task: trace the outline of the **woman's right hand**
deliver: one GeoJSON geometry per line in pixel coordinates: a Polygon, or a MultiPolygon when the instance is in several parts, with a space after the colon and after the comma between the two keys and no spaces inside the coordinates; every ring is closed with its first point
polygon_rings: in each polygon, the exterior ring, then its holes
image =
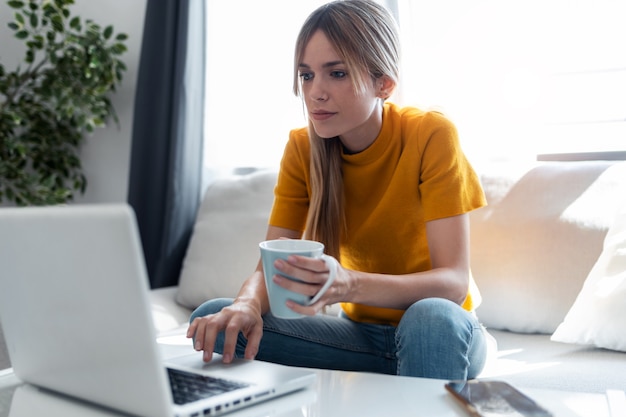
{"type": "MultiPolygon", "coordinates": [[[[203,360],[208,363],[212,358],[215,342],[219,332],[224,331],[225,343],[224,341],[223,359],[224,363],[230,363],[234,357],[238,336],[240,331],[247,340],[244,356],[247,359],[254,359],[258,352],[263,332],[263,321],[262,317],[269,309],[269,303],[265,286],[262,264],[260,260],[255,272],[246,280],[233,304],[222,309],[219,313],[197,318],[190,325],[187,332],[187,338],[195,338],[194,347],[196,351],[203,351],[203,360]]],[[[265,240],[284,238],[297,239],[301,238],[301,232],[269,225],[265,240]]]]}
{"type": "Polygon", "coordinates": [[[258,351],[263,331],[263,321],[260,307],[256,307],[254,302],[238,298],[230,306],[223,308],[219,313],[195,318],[188,328],[187,338],[195,338],[194,349],[198,351],[203,351],[203,361],[207,362],[211,361],[218,332],[224,331],[225,340],[223,350],[223,363],[230,363],[234,358],[238,335],[240,331],[247,340],[244,358],[249,359],[254,359],[258,351]]]}

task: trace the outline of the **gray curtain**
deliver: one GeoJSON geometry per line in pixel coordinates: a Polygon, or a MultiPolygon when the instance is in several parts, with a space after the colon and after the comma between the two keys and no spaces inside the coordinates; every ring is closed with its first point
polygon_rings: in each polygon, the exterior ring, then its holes
{"type": "Polygon", "coordinates": [[[142,242],[151,288],[158,288],[177,284],[183,258],[185,254],[200,200],[202,162],[204,82],[204,0],[147,0],[135,104],[128,199],[136,214],[142,242]]]}

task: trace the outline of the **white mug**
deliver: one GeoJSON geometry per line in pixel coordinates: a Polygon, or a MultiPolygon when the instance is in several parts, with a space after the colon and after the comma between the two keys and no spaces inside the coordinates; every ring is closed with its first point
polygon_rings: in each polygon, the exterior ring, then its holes
{"type": "Polygon", "coordinates": [[[270,308],[273,315],[280,318],[299,318],[304,316],[286,307],[286,301],[291,300],[302,305],[311,305],[317,302],[324,294],[332,284],[335,278],[337,270],[337,261],[332,257],[324,254],[324,245],[317,241],[294,239],[279,239],[264,241],[259,244],[270,308]],[[329,278],[320,290],[312,297],[285,289],[274,283],[272,277],[277,274],[293,280],[298,279],[279,272],[274,266],[274,262],[278,259],[287,259],[290,254],[322,259],[329,269],[329,278]]]}

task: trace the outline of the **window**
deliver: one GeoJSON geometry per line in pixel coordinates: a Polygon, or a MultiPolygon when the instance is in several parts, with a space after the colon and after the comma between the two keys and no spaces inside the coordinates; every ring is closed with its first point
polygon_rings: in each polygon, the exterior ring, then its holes
{"type": "Polygon", "coordinates": [[[542,153],[611,151],[626,150],[626,56],[623,52],[626,27],[623,23],[623,2],[618,0],[447,0],[429,1],[397,0],[395,4],[403,39],[403,78],[399,101],[424,107],[442,107],[458,126],[464,148],[472,160],[533,158],[542,153]]]}
{"type": "MultiPolygon", "coordinates": [[[[396,15],[401,29],[403,60],[401,85],[391,100],[400,104],[442,109],[459,127],[463,147],[472,161],[524,159],[534,160],[540,153],[609,151],[626,150],[626,56],[623,52],[626,27],[623,23],[623,2],[619,0],[380,0],[396,15]]],[[[278,165],[290,129],[306,124],[302,104],[292,93],[292,63],[295,38],[306,16],[326,0],[306,0],[286,2],[276,0],[267,2],[208,2],[207,101],[205,159],[211,170],[278,165]]]]}
{"type": "Polygon", "coordinates": [[[293,128],[307,125],[301,102],[292,92],[293,72],[293,52],[297,35],[303,22],[309,14],[327,0],[300,0],[292,2],[273,0],[265,2],[248,1],[244,2],[210,1],[206,3],[207,17],[207,47],[205,165],[212,172],[228,172],[231,168],[260,167],[278,167],[289,132],[293,128]]]}

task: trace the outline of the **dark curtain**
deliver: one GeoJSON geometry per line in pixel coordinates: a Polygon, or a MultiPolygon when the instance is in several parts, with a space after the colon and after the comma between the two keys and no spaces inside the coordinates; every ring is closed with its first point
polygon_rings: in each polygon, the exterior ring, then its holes
{"type": "Polygon", "coordinates": [[[177,285],[181,266],[188,244],[199,204],[202,166],[204,79],[204,0],[147,0],[135,103],[128,199],[136,214],[142,242],[151,288],[177,285]]]}

